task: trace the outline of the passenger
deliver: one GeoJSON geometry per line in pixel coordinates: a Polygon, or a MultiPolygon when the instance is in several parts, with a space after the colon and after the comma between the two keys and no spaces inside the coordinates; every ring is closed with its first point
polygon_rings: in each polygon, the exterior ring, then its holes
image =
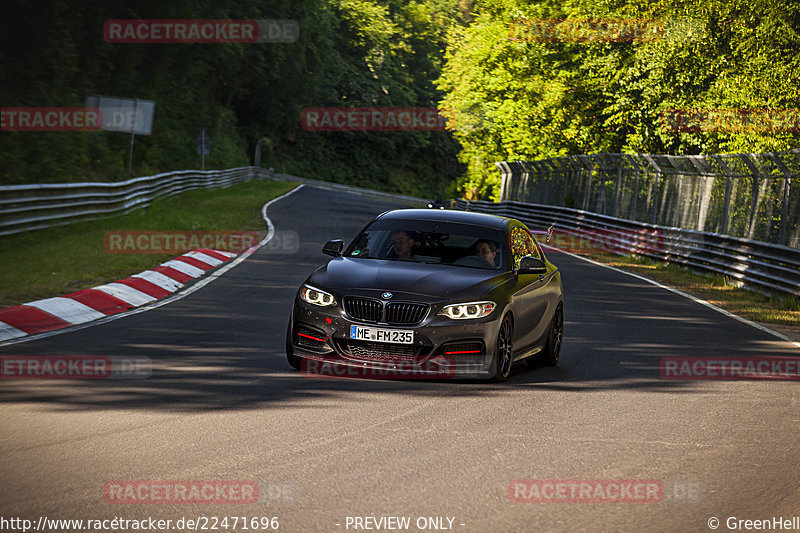
{"type": "Polygon", "coordinates": [[[481,239],[475,243],[475,255],[481,257],[488,262],[491,268],[496,268],[495,262],[495,258],[497,254],[497,246],[495,242],[481,239]]]}

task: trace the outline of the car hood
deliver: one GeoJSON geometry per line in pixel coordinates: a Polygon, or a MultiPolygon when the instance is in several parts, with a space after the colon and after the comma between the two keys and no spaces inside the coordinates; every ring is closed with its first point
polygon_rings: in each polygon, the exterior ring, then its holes
{"type": "Polygon", "coordinates": [[[455,297],[462,298],[481,297],[507,278],[510,274],[493,270],[455,266],[386,260],[349,258],[340,257],[331,260],[312,274],[308,280],[310,284],[342,294],[356,293],[391,292],[396,296],[413,295],[420,297],[426,301],[449,300],[455,297]]]}

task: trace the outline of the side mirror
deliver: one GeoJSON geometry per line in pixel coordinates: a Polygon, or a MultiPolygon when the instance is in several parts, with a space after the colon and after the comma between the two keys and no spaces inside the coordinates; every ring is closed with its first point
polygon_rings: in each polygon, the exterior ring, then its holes
{"type": "Polygon", "coordinates": [[[332,240],[325,243],[322,250],[323,253],[330,256],[337,257],[341,256],[342,252],[344,248],[344,241],[340,239],[332,240]]]}
{"type": "Polygon", "coordinates": [[[526,256],[521,258],[518,271],[521,273],[534,274],[542,275],[547,273],[547,266],[545,262],[538,258],[530,256],[526,256]]]}

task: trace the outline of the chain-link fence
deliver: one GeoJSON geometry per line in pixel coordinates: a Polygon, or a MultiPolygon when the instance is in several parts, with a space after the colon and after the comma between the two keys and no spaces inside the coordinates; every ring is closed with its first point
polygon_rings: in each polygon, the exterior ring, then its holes
{"type": "Polygon", "coordinates": [[[535,161],[502,162],[497,164],[503,174],[500,199],[567,207],[638,221],[730,235],[800,248],[800,188],[796,182],[800,172],[800,148],[776,153],[679,156],[640,154],[598,154],[551,158],[535,161]]]}

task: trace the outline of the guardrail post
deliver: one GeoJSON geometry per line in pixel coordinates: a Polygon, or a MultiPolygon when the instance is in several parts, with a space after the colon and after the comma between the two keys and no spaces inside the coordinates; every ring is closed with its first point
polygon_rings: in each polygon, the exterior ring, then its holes
{"type": "Polygon", "coordinates": [[[738,154],[745,165],[751,170],[753,182],[749,219],[747,233],[747,238],[752,239],[754,234],[756,219],[756,215],[759,197],[760,172],[750,159],[747,154],[738,154]]]}
{"type": "MultiPolygon", "coordinates": [[[[699,180],[702,180],[702,186],[694,189],[701,191],[697,197],[698,202],[697,209],[697,222],[695,226],[696,230],[700,231],[704,230],[708,207],[711,200],[711,190],[708,186],[708,182],[709,172],[704,158],[700,155],[686,156],[697,172],[697,180],[696,184],[699,185],[699,180]]],[[[711,185],[713,189],[713,178],[711,185]]]]}
{"type": "Polygon", "coordinates": [[[535,171],[537,176],[533,179],[538,178],[539,170],[537,163],[534,161],[530,161],[522,163],[525,169],[524,178],[524,201],[528,202],[532,202],[531,180],[531,174],[532,170],[535,171]]]}
{"type": "Polygon", "coordinates": [[[658,209],[658,203],[660,188],[660,183],[661,173],[657,172],[655,175],[653,201],[651,221],[652,225],[657,223],[658,209]]]}
{"type": "Polygon", "coordinates": [[[697,178],[702,179],[702,192],[698,199],[697,219],[697,223],[695,229],[699,231],[703,231],[705,222],[704,217],[705,214],[704,209],[704,205],[709,195],[706,193],[708,177],[704,175],[697,178]]]}
{"type": "Polygon", "coordinates": [[[497,166],[501,173],[500,201],[509,201],[510,191],[509,182],[511,174],[509,166],[507,162],[498,162],[494,164],[497,166]]]}
{"type": "Polygon", "coordinates": [[[652,156],[648,154],[642,154],[646,160],[656,171],[654,185],[653,204],[652,208],[651,223],[656,225],[658,212],[658,199],[660,184],[660,179],[662,172],[662,170],[658,163],[654,160],[652,156]]]}
{"type": "Polygon", "coordinates": [[[634,181],[632,202],[630,218],[633,220],[636,220],[638,197],[638,192],[640,172],[640,167],[637,161],[630,155],[626,155],[627,158],[631,165],[634,169],[634,181]]]}
{"type": "Polygon", "coordinates": [[[725,179],[726,182],[725,187],[724,206],[723,207],[722,224],[721,233],[727,234],[728,232],[730,211],[730,207],[732,192],[732,175],[727,175],[725,179]]]}
{"type": "Polygon", "coordinates": [[[723,208],[720,233],[727,234],[728,232],[730,208],[730,205],[732,193],[732,171],[725,162],[720,155],[714,155],[712,156],[726,175],[725,188],[723,204],[723,208]]]}
{"type": "Polygon", "coordinates": [[[682,197],[683,174],[678,174],[677,183],[675,210],[673,216],[673,226],[678,227],[681,219],[680,218],[681,211],[682,197]]]}
{"type": "Polygon", "coordinates": [[[787,245],[787,230],[789,214],[789,201],[791,182],[791,177],[788,176],[784,178],[784,186],[779,234],[778,241],[779,239],[779,244],[787,245]]]}
{"type": "Polygon", "coordinates": [[[601,189],[600,199],[598,201],[601,207],[598,209],[598,213],[607,214],[607,183],[611,178],[609,171],[610,167],[606,163],[606,159],[605,154],[598,154],[596,158],[598,165],[602,170],[601,189]]]}
{"type": "Polygon", "coordinates": [[[789,199],[792,174],[777,154],[768,154],[767,156],[771,159],[778,169],[784,174],[784,178],[781,213],[780,220],[778,240],[779,244],[786,245],[787,243],[787,234],[789,199]]]}
{"type": "Polygon", "coordinates": [[[588,175],[586,185],[586,189],[582,205],[582,210],[588,210],[591,197],[591,190],[593,173],[594,169],[594,165],[588,162],[588,156],[584,155],[579,155],[579,159],[588,172],[588,175]]]}
{"type": "Polygon", "coordinates": [[[617,176],[615,190],[614,213],[614,217],[619,217],[620,198],[621,190],[622,175],[623,171],[622,160],[620,157],[617,161],[617,176]]]}
{"type": "Polygon", "coordinates": [[[597,203],[596,212],[598,213],[605,214],[605,209],[606,203],[605,198],[606,178],[607,178],[605,169],[602,167],[600,167],[599,172],[599,194],[597,199],[597,203]]]}
{"type": "MultiPolygon", "coordinates": [[[[565,169],[567,165],[569,167],[566,171],[569,178],[569,184],[565,185],[562,196],[566,199],[567,188],[572,185],[578,173],[575,169],[574,162],[572,158],[568,158],[565,162],[565,169]]],[[[574,207],[574,199],[573,201],[573,205],[569,207],[574,207]]]]}

